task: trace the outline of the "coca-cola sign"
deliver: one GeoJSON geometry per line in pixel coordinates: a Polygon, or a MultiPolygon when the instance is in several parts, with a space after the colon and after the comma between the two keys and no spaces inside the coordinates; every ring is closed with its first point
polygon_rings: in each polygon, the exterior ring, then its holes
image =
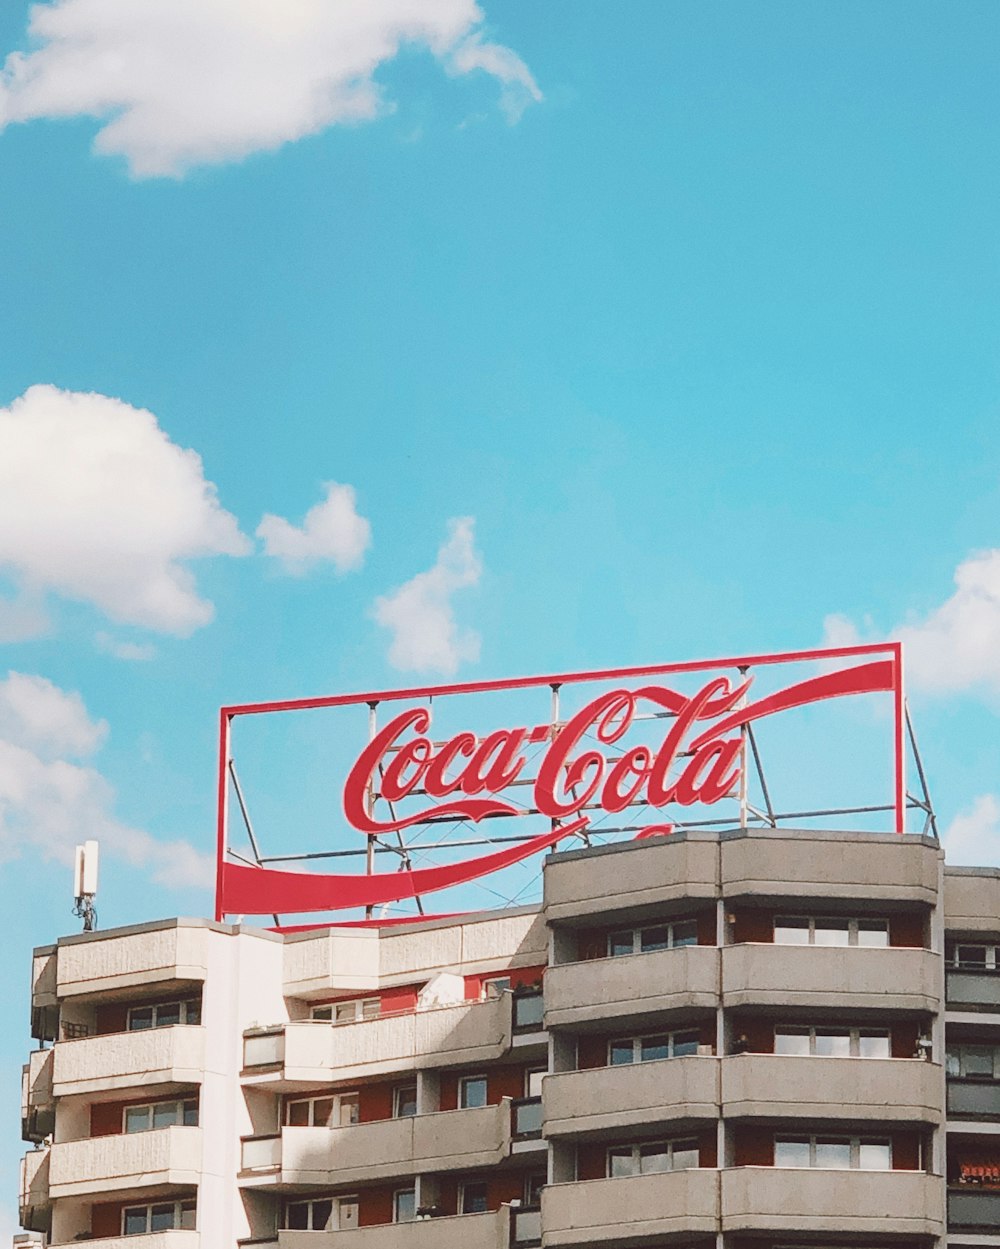
{"type": "Polygon", "coordinates": [[[632,835],[642,837],[671,832],[670,809],[714,805],[744,793],[748,726],[783,711],[849,695],[888,692],[895,694],[894,824],[903,830],[901,654],[896,644],[611,672],[580,674],[228,708],[223,709],[220,749],[218,916],[372,907],[441,890],[500,870],[583,832],[593,820],[633,808],[646,812],[647,822],[632,835]],[[373,845],[413,827],[459,820],[476,827],[491,819],[531,816],[549,825],[508,847],[445,864],[380,873],[370,870],[348,874],[289,871],[230,861],[225,839],[230,725],[237,715],[360,704],[371,707],[371,735],[346,773],[341,806],[347,823],[373,845]],[[604,687],[565,718],[475,732],[467,728],[435,741],[427,701],[449,695],[549,686],[554,690],[598,681],[604,687]],[[755,667],[825,661],[822,670],[754,699],[755,667]],[[717,672],[691,693],[682,693],[668,678],[699,671],[717,672]],[[420,699],[380,725],[375,724],[376,707],[420,699]],[[855,660],[842,667],[829,666],[835,660],[855,660]]]}

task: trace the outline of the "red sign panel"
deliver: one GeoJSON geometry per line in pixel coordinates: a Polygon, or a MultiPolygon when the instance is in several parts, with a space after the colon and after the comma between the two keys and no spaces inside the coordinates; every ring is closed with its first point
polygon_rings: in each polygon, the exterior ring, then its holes
{"type": "Polygon", "coordinates": [[[459,885],[505,869],[571,837],[578,839],[593,821],[633,809],[652,819],[630,834],[639,837],[668,834],[679,821],[674,811],[731,800],[742,803],[737,818],[745,824],[749,735],[754,725],[781,712],[847,696],[886,692],[894,695],[893,824],[896,832],[904,831],[902,659],[898,643],[621,670],[568,674],[222,708],[220,741],[217,914],[297,913],[381,906],[459,885]],[[404,855],[401,870],[379,874],[369,852],[365,873],[322,873],[284,870],[232,861],[227,846],[227,807],[231,776],[230,729],[236,716],[367,704],[370,734],[343,778],[342,811],[347,824],[367,839],[369,850],[414,828],[457,822],[476,829],[488,820],[529,816],[547,827],[514,840],[515,844],[459,861],[415,868],[404,855]],[[431,702],[457,695],[487,695],[547,686],[554,692],[553,713],[547,722],[454,732],[438,741],[431,734],[431,702]],[[755,670],[785,664],[813,664],[813,674],[755,698],[755,670]],[[562,719],[558,713],[558,692],[594,689],[601,688],[562,719]],[[698,672],[708,677],[694,692],[681,692],[677,684],[698,672]],[[405,705],[379,727],[376,712],[405,705]]]}

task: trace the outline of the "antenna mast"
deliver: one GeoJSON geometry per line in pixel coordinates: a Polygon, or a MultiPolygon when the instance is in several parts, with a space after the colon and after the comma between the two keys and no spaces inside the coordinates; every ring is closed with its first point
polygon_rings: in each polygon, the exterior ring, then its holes
{"type": "Polygon", "coordinates": [[[97,914],[94,902],[97,891],[99,852],[97,840],[90,840],[76,847],[74,878],[74,905],[72,913],[83,920],[83,932],[93,931],[97,925],[97,914]]]}

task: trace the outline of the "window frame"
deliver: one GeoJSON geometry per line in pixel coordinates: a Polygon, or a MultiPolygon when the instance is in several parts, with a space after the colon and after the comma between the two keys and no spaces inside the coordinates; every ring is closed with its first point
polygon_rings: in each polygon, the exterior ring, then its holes
{"type": "Polygon", "coordinates": [[[460,1215],[487,1213],[489,1209],[489,1196],[488,1181],[484,1179],[463,1181],[459,1186],[457,1209],[460,1215]],[[465,1208],[468,1192],[473,1189],[482,1189],[483,1210],[469,1210],[465,1208]]]}
{"type": "Polygon", "coordinates": [[[784,1057],[802,1057],[861,1058],[860,1045],[862,1034],[886,1039],[888,1052],[884,1057],[892,1059],[892,1030],[888,1027],[883,1029],[863,1026],[840,1026],[833,1024],[807,1025],[789,1024],[774,1026],[774,1055],[784,1057]],[[849,1051],[848,1055],[825,1055],[816,1053],[817,1033],[847,1033],[849,1051]],[[809,1055],[780,1054],[777,1047],[779,1031],[789,1035],[808,1035],[809,1055]]]}
{"type": "Polygon", "coordinates": [[[198,1097],[190,1098],[166,1099],[122,1106],[122,1120],[121,1135],[136,1135],[146,1131],[161,1130],[165,1127],[174,1126],[198,1126],[199,1110],[198,1097]],[[155,1109],[166,1106],[173,1106],[180,1109],[180,1118],[173,1123],[164,1125],[158,1129],[155,1125],[155,1109]],[[127,1126],[129,1115],[143,1110],[148,1111],[148,1127],[129,1130],[127,1126]],[[194,1123],[186,1123],[187,1107],[194,1107],[194,1123]]]}
{"type": "Polygon", "coordinates": [[[618,929],[608,932],[606,940],[606,957],[626,957],[630,955],[658,952],[668,949],[685,948],[698,943],[697,917],[693,918],[685,918],[618,929]],[[667,929],[667,944],[648,949],[643,948],[645,935],[660,929],[667,929]],[[694,925],[694,941],[677,941],[675,929],[689,925],[694,925]],[[613,947],[616,938],[629,936],[631,944],[628,950],[615,951],[613,947]]]}
{"type": "Polygon", "coordinates": [[[152,1231],[153,1210],[169,1206],[173,1208],[173,1222],[170,1229],[162,1230],[197,1230],[197,1198],[180,1198],[172,1201],[168,1200],[152,1201],[123,1205],[120,1217],[121,1237],[148,1234],[152,1231]],[[140,1232],[126,1232],[127,1215],[140,1210],[145,1212],[145,1229],[140,1232]],[[184,1227],[183,1215],[188,1212],[193,1212],[194,1218],[189,1229],[184,1227]]]}
{"type": "Polygon", "coordinates": [[[963,1042],[953,1042],[946,1047],[946,1075],[951,1078],[965,1079],[986,1083],[1000,1080],[1000,1044],[982,1044],[975,1042],[961,1041],[963,1042]],[[992,1075],[981,1072],[970,1072],[965,1069],[965,1055],[970,1050],[988,1050],[992,1052],[992,1075]]]}
{"type": "Polygon", "coordinates": [[[408,1082],[395,1085],[392,1092],[392,1118],[397,1119],[416,1117],[418,1113],[418,1086],[416,1082],[408,1082]],[[399,1108],[403,1095],[412,1089],[412,1097],[413,1111],[406,1114],[401,1113],[399,1108]]]}
{"type": "Polygon", "coordinates": [[[407,1223],[416,1220],[416,1191],[415,1187],[395,1189],[393,1192],[393,1223],[407,1223]],[[400,1197],[408,1196],[412,1198],[413,1206],[413,1213],[407,1218],[399,1218],[399,1205],[400,1197]]]}
{"type": "Polygon", "coordinates": [[[197,997],[189,999],[161,1001],[153,1003],[144,1003],[129,1007],[126,1019],[126,1031],[144,1031],[173,1026],[201,1026],[201,1001],[197,997]],[[179,1006],[179,1021],[159,1024],[156,1013],[165,1008],[179,1006]],[[153,1011],[152,1021],[148,1026],[133,1027],[133,1016],[136,1011],[153,1011]],[[196,1016],[192,1021],[191,1015],[196,1016]]]}
{"type": "Polygon", "coordinates": [[[346,1024],[374,1019],[381,1017],[381,996],[369,996],[345,999],[315,1005],[310,1008],[310,1022],[328,1022],[334,1024],[346,1024]],[[347,1007],[352,1007],[351,1018],[337,1018],[338,1012],[347,1007]]]}
{"type": "Polygon", "coordinates": [[[457,1104],[459,1109],[482,1109],[489,1105],[489,1083],[487,1074],[483,1072],[459,1077],[457,1093],[457,1104]],[[467,1104],[466,1097],[466,1088],[471,1084],[481,1082],[484,1086],[484,1099],[482,1103],[474,1105],[467,1104]]]}
{"type": "MultiPolygon", "coordinates": [[[[674,1138],[645,1140],[629,1143],[621,1143],[607,1146],[605,1154],[605,1177],[614,1179],[631,1178],[645,1174],[653,1174],[676,1170],[699,1169],[701,1165],[700,1157],[701,1151],[700,1141],[697,1137],[684,1136],[674,1138]],[[669,1165],[661,1171],[643,1170],[642,1165],[643,1150],[647,1150],[661,1145],[669,1160],[669,1165]],[[625,1175],[617,1176],[612,1174],[612,1154],[624,1155],[625,1151],[629,1151],[635,1168],[625,1175]],[[699,1159],[694,1167],[674,1167],[674,1154],[680,1152],[679,1146],[692,1147],[699,1159]]],[[[692,1152],[689,1147],[682,1152],[692,1152]]]]}
{"type": "Polygon", "coordinates": [[[485,977],[481,982],[480,1000],[494,1000],[502,997],[504,993],[513,993],[512,976],[508,973],[500,975],[485,977]]]}
{"type": "Polygon", "coordinates": [[[644,1062],[665,1061],[678,1057],[697,1056],[697,1048],[702,1043],[700,1030],[688,1028],[659,1033],[609,1038],[606,1048],[606,1067],[636,1065],[644,1062]],[[643,1041],[657,1040],[666,1037],[668,1053],[663,1059],[641,1058],[643,1041]],[[674,1049],[678,1037],[697,1036],[696,1047],[693,1053],[675,1054],[674,1049]],[[624,1047],[631,1044],[633,1056],[630,1063],[612,1063],[612,1049],[616,1046],[624,1047]]]}
{"type": "Polygon", "coordinates": [[[811,1133],[792,1133],[776,1134],[774,1138],[774,1167],[781,1169],[830,1169],[861,1170],[879,1173],[893,1170],[893,1152],[891,1135],[885,1137],[865,1134],[811,1133]],[[848,1168],[823,1168],[816,1162],[817,1142],[826,1143],[848,1144],[850,1151],[850,1162],[848,1168]],[[778,1147],[781,1141],[800,1143],[808,1142],[810,1160],[807,1167],[798,1167],[793,1164],[779,1163],[777,1159],[778,1147]],[[873,1145],[884,1146],[887,1150],[888,1164],[885,1168],[860,1167],[860,1148],[865,1145],[869,1146],[873,1145]]]}
{"type": "Polygon", "coordinates": [[[952,947],[950,958],[947,965],[952,968],[975,973],[993,972],[1000,969],[1000,945],[995,943],[972,941],[956,941],[952,947]],[[984,961],[983,965],[961,962],[960,951],[969,949],[982,950],[984,954],[984,961]]]}
{"type": "Polygon", "coordinates": [[[337,1198],[307,1198],[292,1197],[284,1201],[282,1209],[282,1218],[283,1230],[330,1231],[340,1228],[332,1226],[336,1215],[339,1226],[339,1202],[337,1198]],[[292,1228],[289,1224],[288,1218],[289,1210],[293,1207],[307,1207],[307,1228],[292,1228]],[[329,1204],[331,1208],[326,1220],[322,1226],[316,1226],[315,1213],[315,1206],[329,1204]]]}
{"type": "Polygon", "coordinates": [[[774,916],[772,932],[773,944],[796,946],[808,946],[816,948],[864,948],[871,949],[891,947],[891,926],[888,916],[844,915],[817,915],[783,914],[774,916]],[[846,943],[833,943],[817,942],[815,938],[817,922],[822,925],[825,921],[838,925],[847,924],[848,939],[846,943]],[[862,925],[885,925],[885,945],[865,945],[859,941],[858,936],[862,925]],[[795,928],[804,924],[808,933],[808,940],[801,942],[779,940],[777,934],[780,926],[795,928]]]}

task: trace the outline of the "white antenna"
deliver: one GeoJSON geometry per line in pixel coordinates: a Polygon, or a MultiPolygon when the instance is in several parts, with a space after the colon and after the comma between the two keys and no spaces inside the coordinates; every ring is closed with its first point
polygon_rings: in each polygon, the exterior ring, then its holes
{"type": "Polygon", "coordinates": [[[93,931],[96,926],[97,916],[94,901],[97,891],[98,877],[99,849],[97,840],[89,840],[82,845],[77,845],[75,853],[74,884],[74,903],[73,914],[83,919],[83,932],[93,931]]]}

